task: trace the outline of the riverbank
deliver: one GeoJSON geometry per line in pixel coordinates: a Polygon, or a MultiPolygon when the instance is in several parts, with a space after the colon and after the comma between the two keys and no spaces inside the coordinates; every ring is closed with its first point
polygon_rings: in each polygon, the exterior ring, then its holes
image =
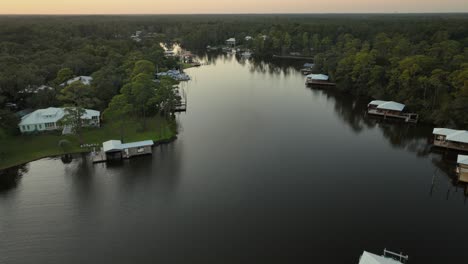
{"type": "MultiPolygon", "coordinates": [[[[48,134],[26,135],[8,137],[0,140],[0,170],[19,165],[43,158],[67,154],[84,153],[92,151],[93,147],[81,147],[78,136],[74,135],[60,135],[60,133],[52,133],[48,134]],[[58,146],[60,141],[65,142],[63,147],[58,146]]],[[[173,141],[176,137],[177,133],[176,125],[174,121],[168,121],[159,116],[146,119],[146,129],[143,128],[143,120],[129,119],[125,121],[125,127],[123,131],[123,137],[124,141],[130,141],[153,140],[156,145],[162,144],[173,141]]],[[[82,132],[83,144],[95,144],[100,146],[104,142],[111,139],[121,139],[120,129],[114,124],[110,123],[105,123],[99,128],[89,128],[82,132]]]]}

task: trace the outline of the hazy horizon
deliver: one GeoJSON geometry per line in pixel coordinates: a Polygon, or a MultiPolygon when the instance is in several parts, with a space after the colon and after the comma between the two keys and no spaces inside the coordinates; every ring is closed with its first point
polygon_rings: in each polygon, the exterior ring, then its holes
{"type": "Polygon", "coordinates": [[[379,0],[357,0],[353,1],[335,0],[322,1],[318,0],[293,0],[286,2],[282,0],[258,0],[254,2],[247,0],[228,1],[202,0],[196,2],[187,0],[175,0],[171,2],[159,0],[106,0],[98,1],[92,0],[70,1],[50,0],[39,1],[35,0],[7,0],[0,4],[0,15],[7,15],[153,15],[176,14],[348,14],[371,13],[460,13],[468,12],[468,5],[465,0],[449,0],[445,1],[429,0],[425,1],[419,0],[410,0],[406,1],[398,0],[385,1],[379,0]]]}

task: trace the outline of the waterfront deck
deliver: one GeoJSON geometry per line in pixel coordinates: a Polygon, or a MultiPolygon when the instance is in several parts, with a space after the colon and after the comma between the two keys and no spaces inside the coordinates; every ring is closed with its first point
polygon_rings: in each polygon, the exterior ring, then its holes
{"type": "Polygon", "coordinates": [[[408,123],[417,123],[418,121],[418,115],[413,113],[400,113],[396,114],[385,112],[379,111],[375,109],[369,109],[367,112],[368,114],[383,117],[384,119],[388,118],[392,118],[402,120],[408,123]]]}

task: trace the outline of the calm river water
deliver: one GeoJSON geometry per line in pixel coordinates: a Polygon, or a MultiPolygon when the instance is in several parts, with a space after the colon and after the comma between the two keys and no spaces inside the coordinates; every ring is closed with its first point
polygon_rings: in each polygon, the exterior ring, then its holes
{"type": "Polygon", "coordinates": [[[10,171],[0,179],[0,263],[258,263],[357,263],[363,250],[380,254],[384,248],[409,254],[411,263],[465,263],[468,256],[468,205],[462,186],[453,186],[451,178],[455,154],[433,153],[426,142],[431,133],[431,127],[379,122],[364,115],[366,100],[358,101],[337,92],[311,89],[304,86],[304,77],[294,68],[263,62],[243,61],[231,55],[205,58],[209,65],[187,70],[194,80],[183,85],[188,97],[188,112],[179,115],[180,131],[179,139],[172,144],[155,148],[153,156],[137,158],[113,165],[92,165],[87,158],[78,157],[66,165],[59,159],[43,159],[10,171]]]}

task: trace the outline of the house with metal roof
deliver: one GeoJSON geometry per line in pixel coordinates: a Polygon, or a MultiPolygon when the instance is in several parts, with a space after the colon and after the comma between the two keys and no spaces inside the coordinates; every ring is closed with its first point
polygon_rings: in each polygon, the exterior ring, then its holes
{"type": "MultiPolygon", "coordinates": [[[[66,112],[65,108],[61,108],[49,107],[50,108],[36,110],[22,117],[20,122],[18,126],[22,134],[23,133],[27,133],[47,131],[60,130],[64,127],[60,124],[60,120],[65,116],[66,112]]],[[[95,110],[85,109],[85,113],[81,117],[84,122],[85,126],[100,126],[100,112],[95,110]]]]}
{"type": "Polygon", "coordinates": [[[140,142],[123,143],[119,140],[110,140],[103,143],[102,150],[101,152],[94,153],[93,158],[93,163],[104,162],[109,160],[128,159],[137,156],[152,154],[152,148],[154,144],[153,140],[138,141],[140,142]]]}
{"type": "Polygon", "coordinates": [[[464,130],[458,130],[446,128],[434,128],[433,130],[434,142],[434,146],[464,151],[468,151],[468,131],[464,130]]]}
{"type": "Polygon", "coordinates": [[[404,120],[405,122],[409,122],[416,123],[418,120],[418,115],[414,113],[406,113],[405,110],[406,106],[400,103],[392,101],[374,100],[368,104],[368,114],[382,117],[385,119],[390,118],[404,120]]]}
{"type": "Polygon", "coordinates": [[[78,81],[85,85],[91,85],[93,78],[90,76],[80,76],[73,78],[59,85],[62,87],[68,86],[69,85],[75,82],[79,82],[78,81]]]}

